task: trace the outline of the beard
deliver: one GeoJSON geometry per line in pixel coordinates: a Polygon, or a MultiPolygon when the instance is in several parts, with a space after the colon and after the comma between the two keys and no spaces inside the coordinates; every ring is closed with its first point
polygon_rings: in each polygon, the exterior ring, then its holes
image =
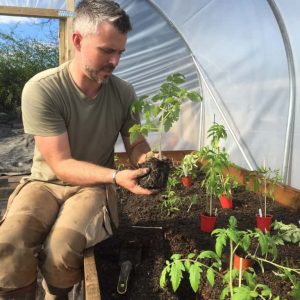
{"type": "Polygon", "coordinates": [[[84,65],[84,70],[85,70],[87,75],[91,80],[95,81],[99,84],[106,83],[110,75],[105,75],[105,77],[102,77],[104,76],[100,74],[103,72],[107,72],[112,73],[114,69],[114,66],[110,64],[107,64],[100,68],[96,69],[93,68],[87,65],[84,65]]]}

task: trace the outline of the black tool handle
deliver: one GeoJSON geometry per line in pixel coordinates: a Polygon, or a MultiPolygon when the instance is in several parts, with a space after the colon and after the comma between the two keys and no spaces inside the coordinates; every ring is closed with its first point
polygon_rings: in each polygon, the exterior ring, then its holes
{"type": "Polygon", "coordinates": [[[117,288],[117,292],[120,294],[125,294],[127,290],[127,284],[131,270],[132,270],[132,265],[131,261],[128,260],[121,263],[121,268],[118,283],[117,288]]]}

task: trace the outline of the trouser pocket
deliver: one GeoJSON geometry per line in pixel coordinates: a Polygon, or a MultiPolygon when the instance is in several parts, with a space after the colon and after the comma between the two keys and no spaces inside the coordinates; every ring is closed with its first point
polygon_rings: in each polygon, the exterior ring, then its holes
{"type": "Polygon", "coordinates": [[[85,234],[86,240],[86,248],[88,248],[106,239],[113,234],[110,217],[106,206],[103,206],[101,210],[97,213],[91,221],[86,228],[85,234]]]}

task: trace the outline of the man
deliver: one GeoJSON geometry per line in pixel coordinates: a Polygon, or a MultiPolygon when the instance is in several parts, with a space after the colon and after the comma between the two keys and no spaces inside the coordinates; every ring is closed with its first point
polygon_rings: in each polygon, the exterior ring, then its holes
{"type": "Polygon", "coordinates": [[[116,197],[114,186],[116,184],[136,194],[151,195],[149,190],[141,188],[137,183],[137,178],[147,173],[148,169],[124,170],[118,172],[113,168],[114,146],[120,132],[131,162],[135,165],[144,160],[150,148],[144,138],[140,137],[131,145],[128,130],[135,122],[130,113],[130,106],[135,97],[134,89],[126,82],[111,74],[118,64],[127,42],[127,34],[131,29],[129,17],[115,2],[108,0],[83,0],[76,6],[72,38],[75,51],[73,60],[58,67],[37,74],[25,85],[22,96],[22,109],[25,132],[35,136],[35,150],[30,178],[25,178],[10,197],[7,210],[0,228],[0,299],[34,299],[38,264],[44,278],[43,285],[46,291],[46,299],[67,299],[67,294],[82,277],[83,257],[83,250],[109,237],[112,233],[112,225],[117,226],[116,197]]]}

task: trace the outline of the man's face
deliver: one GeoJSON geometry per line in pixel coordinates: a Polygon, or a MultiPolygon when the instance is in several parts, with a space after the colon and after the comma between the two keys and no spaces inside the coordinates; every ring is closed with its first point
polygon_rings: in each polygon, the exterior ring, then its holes
{"type": "Polygon", "coordinates": [[[97,33],[89,35],[82,37],[81,44],[81,64],[83,71],[88,78],[95,81],[100,84],[106,80],[112,73],[118,64],[120,59],[121,54],[125,51],[125,47],[127,40],[127,34],[123,34],[118,31],[115,27],[107,22],[102,22],[98,27],[97,33]]]}

